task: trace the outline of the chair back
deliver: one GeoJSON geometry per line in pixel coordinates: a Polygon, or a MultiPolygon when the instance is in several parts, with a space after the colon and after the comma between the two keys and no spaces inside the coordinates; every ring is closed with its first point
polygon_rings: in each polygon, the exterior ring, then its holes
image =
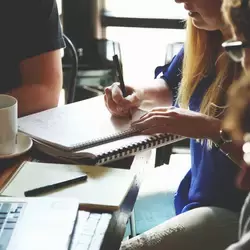
{"type": "Polygon", "coordinates": [[[169,63],[172,59],[181,49],[184,45],[184,43],[182,42],[174,42],[176,43],[171,43],[167,45],[165,57],[165,64],[169,63]]]}
{"type": "Polygon", "coordinates": [[[68,104],[74,102],[75,94],[76,83],[77,79],[78,67],[78,57],[76,49],[71,40],[64,34],[63,33],[63,37],[65,41],[66,45],[65,51],[69,57],[70,59],[70,74],[69,79],[67,83],[64,87],[65,87],[66,97],[66,104],[68,104]]]}

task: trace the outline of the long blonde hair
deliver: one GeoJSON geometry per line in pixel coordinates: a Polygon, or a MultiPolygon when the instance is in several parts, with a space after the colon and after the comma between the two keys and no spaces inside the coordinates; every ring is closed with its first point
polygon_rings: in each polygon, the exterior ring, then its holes
{"type": "Polygon", "coordinates": [[[200,112],[214,117],[218,117],[220,116],[225,104],[225,95],[228,88],[231,84],[236,76],[235,71],[235,63],[232,62],[225,53],[221,53],[221,44],[223,41],[223,37],[221,31],[207,31],[197,28],[192,24],[192,20],[189,18],[186,25],[187,38],[185,43],[182,76],[182,80],[178,95],[178,102],[181,107],[188,108],[190,99],[194,91],[202,79],[208,75],[214,69],[216,70],[214,79],[204,96],[201,103],[200,112]]]}

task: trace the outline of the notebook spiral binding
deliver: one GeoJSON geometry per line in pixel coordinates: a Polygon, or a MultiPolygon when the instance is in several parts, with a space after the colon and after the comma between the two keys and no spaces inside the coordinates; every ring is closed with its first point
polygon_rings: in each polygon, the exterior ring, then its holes
{"type": "Polygon", "coordinates": [[[138,130],[134,129],[135,128],[131,128],[122,132],[116,133],[106,137],[97,138],[93,140],[91,140],[84,142],[84,144],[81,143],[73,145],[69,150],[75,152],[73,151],[83,150],[92,147],[101,145],[105,143],[111,142],[115,140],[126,138],[126,137],[134,135],[138,133],[138,130]]]}
{"type": "Polygon", "coordinates": [[[123,158],[127,157],[128,156],[133,155],[138,152],[152,148],[156,148],[158,145],[163,146],[180,140],[185,139],[185,137],[177,135],[169,134],[159,134],[154,136],[153,136],[148,139],[142,141],[138,143],[132,144],[128,146],[121,148],[117,148],[109,152],[97,155],[96,159],[96,163],[97,165],[101,165],[107,162],[109,162],[123,158]]]}

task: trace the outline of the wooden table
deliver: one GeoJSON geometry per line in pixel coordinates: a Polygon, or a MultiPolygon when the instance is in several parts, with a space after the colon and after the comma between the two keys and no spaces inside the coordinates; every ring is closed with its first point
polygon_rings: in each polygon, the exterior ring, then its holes
{"type": "MultiPolygon", "coordinates": [[[[134,206],[140,187],[145,172],[149,169],[154,167],[155,163],[155,150],[139,153],[134,157],[128,158],[122,161],[117,161],[113,163],[108,165],[109,166],[121,168],[129,168],[136,173],[136,177],[134,182],[123,203],[119,210],[113,213],[112,218],[103,239],[101,250],[114,250],[119,249],[125,233],[127,223],[130,217],[133,210],[134,206]]],[[[35,160],[37,159],[42,162],[40,154],[39,156],[34,150],[30,152],[17,158],[9,160],[0,160],[0,189],[5,184],[20,165],[26,160],[35,160]]],[[[44,161],[47,162],[50,160],[47,157],[44,161]]]]}

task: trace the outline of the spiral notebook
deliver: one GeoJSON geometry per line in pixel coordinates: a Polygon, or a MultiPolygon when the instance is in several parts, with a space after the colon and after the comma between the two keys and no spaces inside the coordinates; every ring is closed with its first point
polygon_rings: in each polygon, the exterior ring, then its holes
{"type": "Polygon", "coordinates": [[[118,118],[111,115],[105,106],[104,100],[104,96],[98,96],[90,99],[59,107],[23,117],[18,119],[19,131],[29,135],[33,140],[36,147],[40,150],[52,156],[57,157],[63,160],[78,163],[88,163],[101,164],[133,155],[140,151],[147,150],[151,148],[159,147],[183,139],[182,137],[168,134],[158,134],[154,136],[139,135],[138,132],[131,128],[131,122],[137,119],[146,112],[139,109],[133,110],[133,114],[132,119],[126,118],[118,118]]]}

